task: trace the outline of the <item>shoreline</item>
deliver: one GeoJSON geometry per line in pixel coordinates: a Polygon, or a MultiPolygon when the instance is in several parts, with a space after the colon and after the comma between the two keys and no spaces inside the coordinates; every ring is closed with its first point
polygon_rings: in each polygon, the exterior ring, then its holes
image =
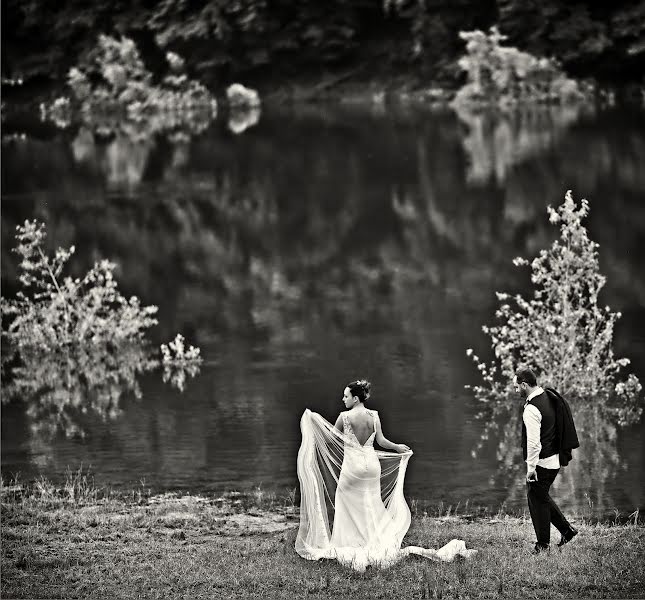
{"type": "MultiPolygon", "coordinates": [[[[437,81],[413,72],[362,75],[368,69],[366,64],[357,67],[330,71],[314,76],[287,77],[277,81],[255,81],[251,78],[241,77],[231,80],[230,84],[239,83],[258,91],[263,106],[274,107],[303,104],[378,105],[393,104],[449,107],[460,87],[456,82],[437,81]]],[[[41,103],[50,103],[59,97],[69,97],[71,92],[64,84],[28,84],[21,85],[3,85],[3,109],[8,115],[28,109],[38,111],[41,103]]],[[[595,101],[602,101],[610,97],[619,104],[643,106],[645,99],[645,87],[638,82],[610,83],[589,79],[596,88],[599,96],[595,101]]],[[[219,107],[228,110],[225,85],[212,90],[219,107]]],[[[499,107],[483,105],[487,109],[499,109],[499,107]]]]}
{"type": "MultiPolygon", "coordinates": [[[[261,485],[242,490],[230,489],[219,492],[193,492],[185,490],[154,491],[142,484],[139,488],[117,489],[95,487],[91,476],[79,470],[69,474],[63,486],[57,486],[43,478],[25,484],[15,481],[8,482],[0,481],[0,496],[3,506],[37,508],[44,510],[77,510],[81,514],[101,511],[117,511],[122,514],[128,512],[153,511],[159,507],[182,506],[198,512],[207,512],[212,516],[233,517],[233,521],[244,521],[244,517],[253,517],[249,522],[254,530],[260,531],[265,520],[269,525],[268,531],[274,531],[276,522],[295,523],[296,528],[299,520],[299,496],[297,488],[284,488],[280,490],[265,490],[261,485]]],[[[433,503],[422,499],[405,496],[413,519],[433,519],[446,522],[479,523],[493,524],[506,520],[530,522],[527,506],[509,509],[504,502],[497,508],[475,504],[468,500],[454,504],[441,502],[433,503]]],[[[615,509],[605,512],[604,516],[583,512],[566,512],[574,522],[594,526],[618,527],[623,526],[645,527],[645,514],[637,508],[630,513],[623,513],[615,509]]]]}
{"type": "MultiPolygon", "coordinates": [[[[331,83],[328,87],[326,81],[310,83],[296,82],[284,82],[268,88],[248,86],[260,93],[261,104],[259,108],[274,109],[287,108],[291,106],[350,106],[362,107],[413,106],[450,109],[450,103],[457,92],[457,88],[430,85],[418,86],[411,83],[394,85],[380,79],[364,81],[331,83]]],[[[51,86],[42,88],[29,92],[20,89],[10,91],[3,100],[4,120],[10,120],[14,117],[32,113],[36,118],[40,118],[41,104],[52,104],[58,97],[70,97],[69,89],[51,86]]],[[[225,90],[218,90],[213,93],[218,105],[218,113],[240,112],[239,109],[229,107],[225,90]]]]}

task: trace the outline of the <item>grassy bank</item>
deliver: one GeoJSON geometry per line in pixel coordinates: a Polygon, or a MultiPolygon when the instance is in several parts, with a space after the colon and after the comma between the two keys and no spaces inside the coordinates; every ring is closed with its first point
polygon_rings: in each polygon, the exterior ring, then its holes
{"type": "Polygon", "coordinates": [[[633,598],[645,596],[645,528],[636,515],[627,526],[576,521],[581,533],[570,545],[546,555],[529,555],[533,534],[530,522],[524,518],[503,516],[469,519],[457,516],[436,517],[417,513],[404,543],[438,548],[453,538],[465,539],[468,547],[480,549],[475,559],[447,564],[432,562],[414,555],[387,570],[357,574],[329,561],[307,562],[293,551],[298,519],[293,496],[278,497],[258,492],[251,498],[233,494],[210,498],[174,495],[148,496],[144,488],[126,495],[100,494],[80,478],[59,490],[44,482],[25,488],[15,485],[2,488],[2,561],[1,592],[2,598],[351,598],[615,598],[633,598]]]}

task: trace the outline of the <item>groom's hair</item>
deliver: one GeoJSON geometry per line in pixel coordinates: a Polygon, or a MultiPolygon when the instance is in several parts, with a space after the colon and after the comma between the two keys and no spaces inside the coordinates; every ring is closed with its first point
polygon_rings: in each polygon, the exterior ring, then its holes
{"type": "Polygon", "coordinates": [[[522,367],[518,369],[515,374],[516,378],[518,384],[525,382],[530,386],[533,387],[537,386],[537,379],[535,373],[529,368],[522,367]]]}

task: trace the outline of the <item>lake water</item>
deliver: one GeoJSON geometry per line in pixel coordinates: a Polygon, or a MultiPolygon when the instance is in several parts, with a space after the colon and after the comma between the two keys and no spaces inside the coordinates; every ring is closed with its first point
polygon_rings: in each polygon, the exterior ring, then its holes
{"type": "MultiPolygon", "coordinates": [[[[63,479],[66,468],[90,467],[99,486],[128,489],[144,482],[154,490],[205,492],[254,488],[282,490],[296,488],[295,460],[300,440],[299,418],[306,407],[333,421],[341,409],[342,390],[349,380],[364,376],[373,382],[371,407],[379,410],[386,436],[414,449],[406,483],[406,495],[436,504],[524,507],[524,483],[516,468],[522,453],[494,436],[481,440],[486,423],[465,384],[477,384],[477,372],[465,351],[472,346],[481,357],[491,357],[481,325],[493,322],[497,291],[528,292],[528,273],[511,265],[515,255],[532,257],[558,234],[548,222],[545,206],[560,204],[567,189],[591,202],[588,231],[600,245],[601,267],[608,280],[601,301],[624,313],[616,332],[615,353],[631,358],[633,372],[645,382],[645,112],[634,109],[533,111],[496,118],[408,107],[310,105],[234,115],[188,127],[175,123],[86,125],[45,123],[21,114],[3,122],[2,169],[2,295],[15,294],[17,260],[10,252],[15,225],[29,217],[46,222],[50,246],[77,246],[71,269],[80,274],[101,257],[115,260],[121,289],[159,307],[159,325],[151,332],[154,343],[168,342],[179,331],[202,350],[205,361],[198,376],[187,378],[183,392],[156,371],[127,377],[138,357],[111,357],[110,367],[86,363],[43,365],[31,383],[36,395],[26,402],[5,403],[2,408],[2,477],[63,479]],[[43,401],[62,396],[73,389],[79,404],[43,401]]],[[[585,430],[582,449],[558,481],[555,492],[565,509],[602,514],[645,509],[644,420],[629,426],[596,422],[585,430]]]]}

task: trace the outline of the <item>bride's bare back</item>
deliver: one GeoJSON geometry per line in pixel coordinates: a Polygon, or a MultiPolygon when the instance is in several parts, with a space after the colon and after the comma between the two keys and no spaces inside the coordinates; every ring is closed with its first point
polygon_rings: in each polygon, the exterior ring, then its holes
{"type": "Polygon", "coordinates": [[[348,410],[340,413],[334,427],[339,431],[344,431],[343,419],[346,418],[357,440],[361,445],[365,445],[373,433],[377,445],[386,450],[394,450],[398,452],[409,452],[410,448],[404,444],[396,444],[384,437],[377,411],[366,409],[363,403],[369,396],[370,383],[365,380],[361,380],[350,383],[345,387],[342,400],[348,410]]]}
{"type": "Polygon", "coordinates": [[[344,411],[358,441],[362,445],[364,445],[375,431],[375,418],[371,410],[365,409],[352,409],[354,410],[344,411]]]}

